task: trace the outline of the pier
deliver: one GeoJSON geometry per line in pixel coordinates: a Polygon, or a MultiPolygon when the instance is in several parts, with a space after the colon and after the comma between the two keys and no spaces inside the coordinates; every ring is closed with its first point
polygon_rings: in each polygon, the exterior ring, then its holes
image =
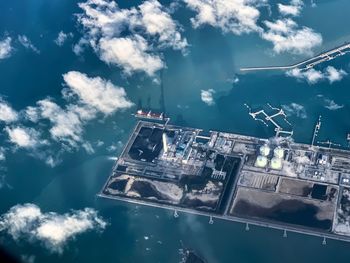
{"type": "Polygon", "coordinates": [[[240,68],[240,71],[245,72],[255,71],[272,70],[289,70],[297,68],[304,69],[304,70],[312,68],[317,65],[326,61],[329,61],[335,59],[335,58],[346,54],[350,52],[350,43],[346,42],[345,44],[324,52],[318,55],[300,62],[292,65],[282,66],[277,66],[255,67],[246,67],[240,68]]]}
{"type": "Polygon", "coordinates": [[[294,131],[290,130],[292,131],[283,130],[283,128],[273,119],[279,116],[282,116],[285,122],[291,127],[291,123],[287,120],[287,116],[284,111],[283,109],[271,106],[268,102],[268,107],[276,113],[269,114],[264,110],[263,109],[255,112],[252,112],[252,110],[247,104],[243,104],[249,109],[249,114],[254,120],[262,122],[267,128],[269,126],[268,123],[269,122],[275,127],[274,131],[276,132],[276,137],[283,135],[292,136],[294,131]],[[265,119],[261,119],[257,116],[262,115],[265,119]]]}
{"type": "Polygon", "coordinates": [[[322,122],[321,121],[321,115],[320,115],[318,120],[315,126],[313,134],[311,146],[314,146],[316,137],[318,136],[318,133],[321,127],[322,122]]]}

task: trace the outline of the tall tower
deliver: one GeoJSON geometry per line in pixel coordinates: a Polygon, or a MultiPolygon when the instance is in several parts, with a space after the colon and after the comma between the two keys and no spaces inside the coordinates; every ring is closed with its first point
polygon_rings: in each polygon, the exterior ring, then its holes
{"type": "Polygon", "coordinates": [[[164,116],[166,114],[165,103],[164,92],[163,75],[163,68],[160,72],[160,83],[161,81],[160,86],[160,106],[161,110],[163,113],[164,116]]]}
{"type": "Polygon", "coordinates": [[[163,152],[166,153],[168,152],[168,138],[165,132],[164,131],[162,135],[163,147],[163,152]]]}

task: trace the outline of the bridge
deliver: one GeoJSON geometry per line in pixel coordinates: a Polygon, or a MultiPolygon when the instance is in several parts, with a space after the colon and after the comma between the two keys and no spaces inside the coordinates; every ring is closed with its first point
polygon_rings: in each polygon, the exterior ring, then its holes
{"type": "Polygon", "coordinates": [[[248,67],[240,68],[240,71],[245,72],[255,71],[270,70],[288,70],[296,68],[307,69],[313,68],[315,66],[326,61],[329,61],[334,59],[339,56],[345,55],[345,54],[350,52],[350,42],[347,42],[342,45],[327,51],[320,53],[320,54],[313,57],[292,65],[284,66],[278,66],[256,67],[248,67]]]}

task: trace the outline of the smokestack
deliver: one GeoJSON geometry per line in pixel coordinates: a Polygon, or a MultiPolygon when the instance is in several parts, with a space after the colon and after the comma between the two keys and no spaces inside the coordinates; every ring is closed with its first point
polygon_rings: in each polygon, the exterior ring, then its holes
{"type": "Polygon", "coordinates": [[[163,147],[163,151],[164,153],[168,152],[168,138],[165,132],[162,134],[163,147]]]}

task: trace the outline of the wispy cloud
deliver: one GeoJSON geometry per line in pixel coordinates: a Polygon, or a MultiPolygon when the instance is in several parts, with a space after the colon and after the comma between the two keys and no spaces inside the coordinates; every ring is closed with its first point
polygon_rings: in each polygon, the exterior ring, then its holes
{"type": "Polygon", "coordinates": [[[72,38],[73,37],[73,33],[69,32],[70,33],[66,33],[62,31],[61,30],[58,34],[57,38],[53,41],[59,46],[63,46],[66,41],[68,38],[72,38]]]}
{"type": "Polygon", "coordinates": [[[326,105],[324,106],[328,109],[333,111],[336,110],[340,109],[344,107],[344,105],[340,105],[335,102],[336,101],[332,100],[326,98],[325,101],[324,99],[326,105]]]}
{"type": "Polygon", "coordinates": [[[317,95],[317,97],[321,99],[322,99],[322,101],[324,105],[324,107],[328,109],[334,111],[342,108],[344,107],[343,103],[342,105],[338,104],[332,99],[330,99],[321,94],[317,95]]]}
{"type": "Polygon", "coordinates": [[[304,119],[307,118],[307,114],[304,106],[301,105],[297,103],[293,103],[286,105],[282,105],[283,110],[286,112],[287,116],[290,116],[295,115],[296,117],[304,119]]]}
{"type": "Polygon", "coordinates": [[[23,46],[27,49],[29,49],[33,51],[38,54],[40,53],[40,50],[36,47],[35,47],[27,36],[23,35],[19,35],[18,38],[18,40],[22,46],[23,46]]]}
{"type": "Polygon", "coordinates": [[[86,208],[83,210],[72,210],[71,212],[63,214],[58,214],[53,212],[47,213],[42,212],[38,206],[34,204],[25,204],[23,205],[17,205],[13,207],[6,213],[1,216],[0,221],[0,231],[6,232],[10,236],[16,241],[25,240],[32,242],[39,242],[52,252],[58,253],[62,253],[68,241],[73,240],[77,235],[90,230],[100,231],[104,230],[107,224],[98,214],[96,210],[90,208],[86,208]]]}

